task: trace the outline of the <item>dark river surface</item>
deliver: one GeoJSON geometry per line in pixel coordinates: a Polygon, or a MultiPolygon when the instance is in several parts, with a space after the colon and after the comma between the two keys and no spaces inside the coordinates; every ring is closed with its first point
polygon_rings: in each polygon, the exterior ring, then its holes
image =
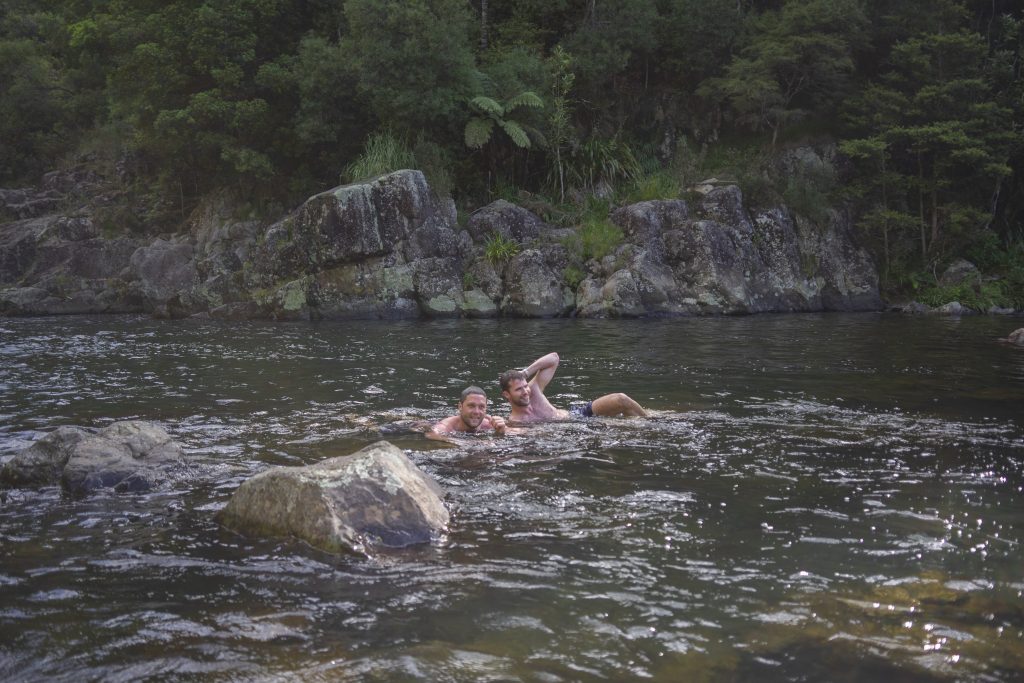
{"type": "Polygon", "coordinates": [[[1021,318],[942,318],[865,315],[795,315],[631,321],[529,320],[324,323],[228,323],[121,317],[0,319],[0,462],[59,424],[99,426],[127,417],[161,422],[196,463],[189,475],[148,494],[99,494],[75,501],[54,490],[0,492],[0,680],[650,681],[1020,681],[1024,674],[1024,351],[995,341],[1024,323],[1021,318]],[[217,526],[215,515],[243,480],[272,466],[308,464],[376,442],[383,433],[446,489],[452,518],[449,536],[435,544],[371,558],[327,555],[293,540],[244,539],[217,526]],[[595,419],[543,425],[506,439],[474,438],[452,447],[392,426],[410,418],[438,419],[452,412],[459,392],[469,382],[488,388],[496,415],[509,413],[495,386],[498,372],[556,350],[563,361],[547,393],[557,406],[622,390],[655,412],[652,419],[595,419]]]}

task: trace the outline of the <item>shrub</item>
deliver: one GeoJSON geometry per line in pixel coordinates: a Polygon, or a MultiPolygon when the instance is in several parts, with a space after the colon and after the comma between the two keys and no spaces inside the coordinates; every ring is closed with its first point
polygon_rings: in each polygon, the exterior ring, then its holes
{"type": "Polygon", "coordinates": [[[519,244],[513,240],[507,239],[499,233],[492,233],[487,239],[485,245],[485,257],[491,264],[496,266],[505,263],[519,253],[519,244]]]}
{"type": "Polygon", "coordinates": [[[920,302],[932,307],[939,306],[955,301],[968,308],[983,312],[994,306],[1006,307],[1013,305],[1013,301],[1004,287],[1004,283],[999,281],[987,281],[976,285],[969,283],[962,283],[951,287],[930,286],[919,291],[916,297],[920,302]]]}
{"type": "Polygon", "coordinates": [[[413,150],[412,157],[413,167],[421,170],[434,193],[441,198],[451,197],[455,183],[452,175],[450,158],[447,152],[438,144],[423,140],[418,140],[413,150]]]}
{"type": "Polygon", "coordinates": [[[788,208],[819,225],[827,223],[829,209],[832,203],[831,193],[836,185],[834,169],[830,166],[812,168],[804,167],[787,178],[781,195],[788,208]]]}
{"type": "Polygon", "coordinates": [[[679,197],[681,188],[678,177],[668,170],[660,170],[643,176],[637,180],[626,196],[626,203],[666,199],[675,199],[679,197]]]}
{"type": "Polygon", "coordinates": [[[583,260],[593,259],[600,260],[614,251],[622,242],[624,236],[622,231],[607,218],[588,217],[582,223],[579,230],[579,235],[581,242],[583,260]]]}
{"type": "Polygon", "coordinates": [[[586,275],[583,270],[574,265],[570,265],[565,268],[563,272],[563,280],[572,290],[576,290],[579,286],[581,282],[585,279],[586,275]]]}
{"type": "Polygon", "coordinates": [[[363,153],[353,161],[345,167],[343,179],[352,182],[371,178],[402,169],[416,167],[415,157],[405,142],[388,131],[382,131],[369,136],[365,144],[363,153]]]}

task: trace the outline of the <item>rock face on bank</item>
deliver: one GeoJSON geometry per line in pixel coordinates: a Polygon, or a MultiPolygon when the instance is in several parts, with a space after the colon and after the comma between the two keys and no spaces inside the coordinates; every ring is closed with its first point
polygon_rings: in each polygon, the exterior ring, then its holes
{"type": "Polygon", "coordinates": [[[430,541],[446,532],[449,517],[440,487],[419,469],[395,446],[381,440],[350,455],[335,457],[307,467],[276,467],[255,476],[242,484],[219,515],[219,521],[228,528],[247,535],[267,537],[293,536],[327,552],[351,552],[370,555],[375,548],[399,548],[430,541]]]}
{"type": "Polygon", "coordinates": [[[651,314],[721,314],[837,310],[842,311],[877,310],[881,307],[876,270],[866,251],[855,246],[847,217],[834,212],[826,226],[814,226],[780,208],[748,214],[737,186],[711,189],[695,207],[681,200],[643,202],[618,209],[611,218],[626,234],[627,244],[602,262],[580,286],[576,299],[577,312],[584,316],[637,316],[651,314]]]}
{"type": "MultiPolygon", "coordinates": [[[[369,181],[338,187],[310,198],[292,214],[273,224],[236,219],[227,202],[210,201],[193,215],[188,233],[159,238],[103,237],[88,213],[31,215],[27,209],[8,210],[6,216],[28,216],[0,224],[0,315],[104,312],[146,312],[166,318],[199,314],[228,319],[336,319],[438,317],[605,317],[881,309],[876,270],[866,252],[854,243],[849,216],[834,211],[826,225],[813,224],[781,207],[750,213],[737,186],[713,188],[697,201],[651,201],[618,208],[610,218],[624,233],[622,245],[601,261],[580,262],[576,230],[553,227],[526,209],[501,200],[478,210],[460,227],[453,201],[436,199],[420,171],[398,171],[369,181]]],[[[47,200],[33,203],[18,195],[21,204],[47,208],[47,200]]]]}
{"type": "Polygon", "coordinates": [[[183,469],[186,465],[182,449],[161,426],[141,421],[121,421],[99,430],[64,425],[44,436],[6,463],[0,471],[0,487],[35,488],[59,484],[71,495],[85,495],[101,489],[110,489],[121,492],[149,490],[168,478],[174,470],[183,469]]]}

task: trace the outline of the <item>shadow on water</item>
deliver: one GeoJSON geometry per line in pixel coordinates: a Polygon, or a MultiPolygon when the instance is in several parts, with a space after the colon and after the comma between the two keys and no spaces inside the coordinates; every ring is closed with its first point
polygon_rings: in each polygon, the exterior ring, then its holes
{"type": "Polygon", "coordinates": [[[589,681],[1018,680],[1024,671],[1024,553],[1019,545],[1024,535],[1024,353],[992,342],[1007,332],[991,319],[951,321],[828,315],[658,321],[441,321],[428,323],[300,324],[165,322],[136,318],[3,320],[0,329],[0,461],[58,424],[100,425],[126,417],[162,420],[196,464],[190,476],[149,494],[66,499],[55,489],[0,493],[0,675],[6,680],[152,679],[453,680],[589,681]],[[446,489],[453,522],[443,542],[367,559],[325,555],[289,539],[250,539],[220,529],[212,519],[243,480],[271,466],[306,464],[350,452],[382,437],[393,442],[446,489]],[[563,362],[547,393],[558,406],[621,390],[655,411],[652,419],[592,419],[540,425],[508,438],[473,437],[446,444],[428,441],[419,429],[451,413],[462,387],[478,383],[492,393],[491,411],[506,415],[495,385],[501,370],[526,363],[553,349],[563,362]]]}

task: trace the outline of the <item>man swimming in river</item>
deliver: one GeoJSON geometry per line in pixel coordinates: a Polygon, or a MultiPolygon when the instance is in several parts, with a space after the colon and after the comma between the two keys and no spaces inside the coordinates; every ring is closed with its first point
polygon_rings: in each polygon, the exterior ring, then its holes
{"type": "Polygon", "coordinates": [[[484,390],[476,386],[468,386],[462,393],[458,405],[458,414],[446,418],[436,423],[426,434],[427,438],[444,439],[445,434],[461,433],[484,434],[490,432],[500,436],[506,435],[507,431],[506,423],[501,417],[488,415],[486,411],[487,407],[487,398],[484,390]]]}
{"type": "Polygon", "coordinates": [[[544,395],[544,390],[553,377],[560,361],[558,353],[552,352],[538,359],[522,370],[510,370],[502,374],[499,379],[503,395],[511,406],[510,422],[521,423],[568,419],[572,417],[612,416],[629,416],[648,417],[647,411],[634,400],[624,393],[607,394],[581,406],[577,406],[568,411],[554,407],[544,395]]]}

